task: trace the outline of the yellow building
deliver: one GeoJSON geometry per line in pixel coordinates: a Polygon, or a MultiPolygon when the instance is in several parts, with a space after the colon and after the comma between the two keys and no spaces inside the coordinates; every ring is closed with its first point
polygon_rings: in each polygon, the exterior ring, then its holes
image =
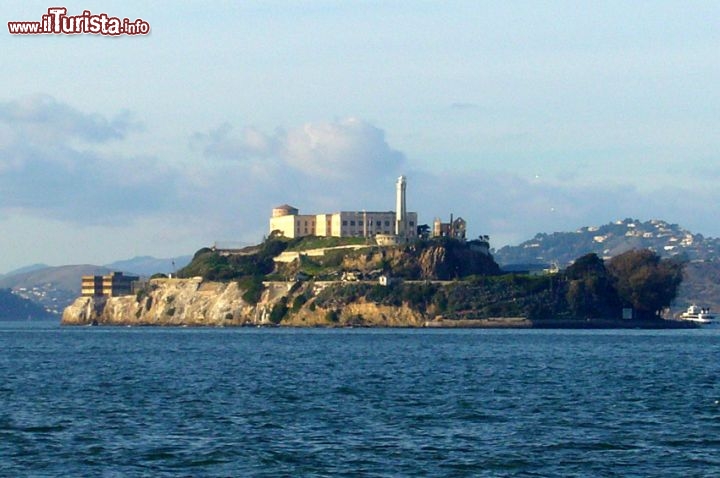
{"type": "Polygon", "coordinates": [[[290,238],[309,236],[332,237],[366,237],[371,238],[378,235],[395,236],[397,242],[405,242],[417,238],[417,213],[405,211],[405,201],[406,180],[402,175],[398,180],[396,186],[396,201],[397,211],[343,211],[331,213],[308,215],[300,214],[298,208],[285,204],[274,208],[270,220],[270,234],[275,233],[290,238]]]}
{"type": "MultiPolygon", "coordinates": [[[[386,212],[356,211],[340,211],[342,212],[312,215],[290,214],[283,216],[275,216],[270,219],[270,233],[275,232],[289,238],[309,236],[334,237],[373,237],[379,234],[394,235],[396,214],[392,211],[386,212]]],[[[408,238],[416,237],[417,213],[407,213],[407,229],[406,234],[408,238]]]]}
{"type": "Polygon", "coordinates": [[[126,276],[121,272],[113,272],[107,275],[101,276],[90,275],[82,276],[81,283],[81,295],[86,296],[99,296],[112,297],[116,296],[129,295],[133,293],[133,283],[140,279],[136,276],[126,276]]]}
{"type": "Polygon", "coordinates": [[[87,275],[89,276],[82,276],[81,283],[81,296],[101,296],[103,287],[102,285],[103,281],[101,276],[87,275]]]}

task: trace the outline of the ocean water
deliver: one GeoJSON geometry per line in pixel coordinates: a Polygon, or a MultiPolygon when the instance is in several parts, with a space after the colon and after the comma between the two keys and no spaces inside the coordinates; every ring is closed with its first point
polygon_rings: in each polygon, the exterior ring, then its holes
{"type": "Polygon", "coordinates": [[[251,476],[468,477],[482,476],[571,477],[720,476],[720,330],[653,331],[298,329],[234,329],[61,327],[53,323],[0,323],[0,476],[197,477],[251,476]]]}

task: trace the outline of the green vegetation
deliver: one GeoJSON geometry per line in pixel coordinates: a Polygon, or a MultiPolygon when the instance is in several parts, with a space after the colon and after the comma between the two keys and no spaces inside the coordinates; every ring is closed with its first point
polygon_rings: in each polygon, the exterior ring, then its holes
{"type": "Polygon", "coordinates": [[[536,321],[551,319],[577,320],[621,318],[622,307],[634,307],[637,318],[648,319],[657,318],[659,312],[673,300],[682,277],[682,264],[671,260],[662,260],[650,251],[642,250],[629,252],[614,259],[607,265],[594,254],[583,256],[562,273],[543,275],[472,276],[460,281],[444,283],[426,281],[405,282],[386,287],[367,282],[339,283],[327,287],[317,295],[313,304],[326,309],[337,310],[349,303],[364,299],[370,302],[391,306],[406,304],[418,311],[443,316],[450,319],[523,316],[536,321]]]}
{"type": "MultiPolygon", "coordinates": [[[[304,307],[327,310],[327,321],[339,320],[339,311],[348,304],[361,300],[394,307],[405,305],[430,317],[440,315],[449,319],[501,317],[525,317],[536,321],[550,319],[578,320],[620,318],[623,307],[633,307],[638,318],[652,319],[675,298],[682,278],[683,263],[662,258],[648,250],[633,250],[604,263],[596,254],[588,254],[579,258],[562,273],[543,275],[501,274],[492,257],[473,250],[467,244],[446,238],[393,247],[370,247],[359,250],[332,250],[321,256],[304,256],[288,264],[275,264],[272,259],[287,249],[300,250],[365,242],[362,238],[347,239],[314,237],[289,240],[272,236],[264,242],[239,254],[226,256],[206,248],[198,251],[190,264],[179,272],[180,277],[200,276],[209,280],[237,280],[246,302],[257,305],[264,290],[263,281],[270,277],[288,280],[299,276],[339,281],[326,287],[315,298],[297,280],[286,296],[275,304],[270,314],[270,321],[278,324],[289,314],[299,313],[304,307]],[[386,287],[376,283],[380,272],[405,280],[386,287]],[[368,281],[340,282],[341,273],[351,271],[368,281]]],[[[138,301],[146,294],[140,290],[138,301]]]]}
{"type": "Polygon", "coordinates": [[[661,259],[657,254],[648,250],[629,251],[613,258],[608,262],[608,270],[613,279],[613,285],[623,305],[633,307],[640,318],[645,318],[657,316],[663,308],[668,307],[676,296],[679,286],[682,281],[683,263],[673,259],[661,259]]]}
{"type": "Polygon", "coordinates": [[[291,312],[297,313],[307,301],[307,297],[304,295],[297,295],[293,301],[291,310],[293,311],[291,312]]]}
{"type": "Polygon", "coordinates": [[[278,302],[274,304],[269,317],[270,322],[274,324],[279,324],[287,314],[288,310],[287,303],[287,297],[282,297],[278,302]]]}
{"type": "Polygon", "coordinates": [[[289,239],[287,251],[302,251],[314,249],[353,245],[364,245],[368,244],[368,239],[361,237],[347,237],[343,238],[337,237],[325,237],[307,236],[301,238],[290,240],[289,239]]]}
{"type": "Polygon", "coordinates": [[[293,280],[298,274],[318,279],[329,280],[339,279],[344,271],[356,271],[362,275],[386,273],[409,280],[430,279],[456,279],[475,274],[499,274],[499,268],[491,257],[471,249],[466,243],[445,238],[429,241],[418,241],[411,244],[393,247],[370,246],[358,250],[344,249],[329,250],[320,256],[300,255],[299,259],[288,264],[275,265],[273,258],[287,250],[299,251],[324,247],[334,247],[342,245],[365,244],[366,238],[339,238],[311,237],[288,239],[271,236],[261,244],[236,254],[226,254],[206,248],[199,250],[189,265],[179,271],[178,276],[182,278],[200,276],[208,280],[222,281],[239,280],[251,276],[284,280],[293,280]]]}
{"type": "Polygon", "coordinates": [[[613,284],[613,278],[606,268],[604,263],[595,253],[582,256],[564,271],[566,291],[565,296],[570,313],[576,317],[611,317],[616,315],[620,307],[619,299],[613,284]]]}
{"type": "Polygon", "coordinates": [[[262,276],[256,275],[244,277],[238,280],[238,287],[242,290],[244,290],[242,297],[244,301],[255,306],[260,301],[264,289],[262,276]]]}
{"type": "Polygon", "coordinates": [[[200,276],[208,280],[228,281],[250,276],[263,276],[272,272],[274,268],[273,258],[283,252],[287,246],[287,242],[281,239],[270,238],[261,244],[254,252],[234,255],[223,255],[208,248],[200,249],[186,267],[178,271],[178,276],[184,278],[200,276]]]}
{"type": "Polygon", "coordinates": [[[338,311],[333,309],[329,310],[328,310],[325,316],[326,321],[330,323],[338,323],[339,321],[340,315],[338,311]]]}

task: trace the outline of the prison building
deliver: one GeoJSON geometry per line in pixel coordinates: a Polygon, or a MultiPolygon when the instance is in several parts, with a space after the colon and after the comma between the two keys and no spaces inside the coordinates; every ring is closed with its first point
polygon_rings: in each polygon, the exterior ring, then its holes
{"type": "Polygon", "coordinates": [[[82,276],[81,285],[81,292],[82,296],[97,296],[114,297],[118,296],[129,295],[133,293],[133,283],[140,279],[136,276],[127,276],[120,272],[113,272],[104,276],[96,275],[90,275],[82,276]]]}

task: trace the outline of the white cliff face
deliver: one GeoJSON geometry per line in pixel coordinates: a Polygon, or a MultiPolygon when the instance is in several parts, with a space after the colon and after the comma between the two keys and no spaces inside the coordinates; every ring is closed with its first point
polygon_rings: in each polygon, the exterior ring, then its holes
{"type": "Polygon", "coordinates": [[[394,327],[420,326],[429,318],[405,305],[397,307],[369,303],[364,300],[349,303],[340,309],[324,309],[313,304],[316,293],[322,290],[311,283],[275,282],[265,283],[261,301],[255,306],[241,299],[244,292],[236,283],[203,282],[200,278],[192,279],[159,279],[150,281],[143,290],[134,295],[107,298],[101,297],[80,297],[63,312],[62,325],[89,325],[95,323],[103,325],[170,326],[233,326],[270,324],[273,309],[299,294],[305,294],[309,299],[304,306],[292,313],[288,310],[280,324],[291,326],[335,326],[357,325],[394,327]],[[331,322],[327,315],[332,312],[338,315],[331,322]]]}
{"type": "Polygon", "coordinates": [[[97,308],[100,306],[101,298],[84,297],[80,297],[73,303],[64,310],[61,323],[67,325],[85,325],[90,324],[97,319],[98,315],[97,308]]]}
{"type": "Polygon", "coordinates": [[[64,311],[61,324],[72,325],[90,324],[94,322],[111,325],[206,325],[210,326],[239,325],[256,322],[256,307],[242,300],[242,291],[235,282],[228,283],[204,282],[198,278],[193,279],[161,279],[151,280],[143,290],[134,295],[106,298],[80,297],[64,311]]]}

